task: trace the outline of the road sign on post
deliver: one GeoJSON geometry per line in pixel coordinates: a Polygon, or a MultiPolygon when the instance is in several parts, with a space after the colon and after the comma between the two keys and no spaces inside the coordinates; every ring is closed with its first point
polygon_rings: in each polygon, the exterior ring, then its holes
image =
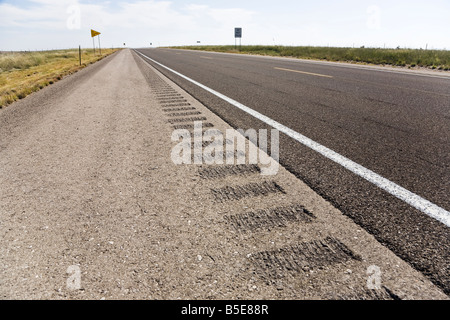
{"type": "Polygon", "coordinates": [[[95,43],[94,39],[97,35],[98,36],[99,46],[100,54],[101,56],[100,36],[99,38],[99,36],[101,33],[92,29],[91,30],[91,36],[93,39],[94,53],[95,55],[95,43]]]}
{"type": "Polygon", "coordinates": [[[237,46],[237,42],[236,38],[237,40],[239,37],[240,41],[240,46],[241,46],[242,30],[242,28],[235,28],[235,29],[235,50],[237,46]]]}
{"type": "Polygon", "coordinates": [[[242,28],[235,28],[235,38],[242,38],[242,28]]]}

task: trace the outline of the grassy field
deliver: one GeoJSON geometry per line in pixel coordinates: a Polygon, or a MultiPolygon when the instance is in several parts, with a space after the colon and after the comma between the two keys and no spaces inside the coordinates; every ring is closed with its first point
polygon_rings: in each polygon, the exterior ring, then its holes
{"type": "Polygon", "coordinates": [[[265,55],[320,60],[349,62],[398,66],[414,68],[422,67],[450,71],[450,51],[438,50],[398,49],[358,48],[311,47],[268,46],[244,46],[236,50],[234,46],[198,46],[172,47],[179,49],[201,50],[206,51],[237,53],[265,55]]]}
{"type": "Polygon", "coordinates": [[[45,87],[59,80],[65,76],[73,73],[88,65],[97,61],[118,50],[119,49],[102,49],[102,57],[98,53],[94,55],[93,49],[82,50],[82,65],[79,64],[79,53],[77,48],[70,50],[63,50],[32,52],[0,52],[0,108],[4,107],[11,103],[45,87]]]}

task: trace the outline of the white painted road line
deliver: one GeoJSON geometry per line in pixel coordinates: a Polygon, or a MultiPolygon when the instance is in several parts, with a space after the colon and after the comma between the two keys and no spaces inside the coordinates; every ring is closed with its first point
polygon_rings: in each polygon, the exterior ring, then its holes
{"type": "Polygon", "coordinates": [[[274,67],[274,69],[284,71],[298,73],[309,75],[318,76],[320,77],[333,78],[333,76],[321,74],[307,72],[298,70],[288,69],[276,67],[274,67]]]}
{"type": "Polygon", "coordinates": [[[420,211],[450,227],[450,213],[444,209],[408,190],[345,157],[299,133],[244,105],[204,85],[164,65],[143,54],[138,51],[134,51],[145,58],[173,73],[194,84],[229,103],[283,133],[338,164],[382,189],[420,211]]]}

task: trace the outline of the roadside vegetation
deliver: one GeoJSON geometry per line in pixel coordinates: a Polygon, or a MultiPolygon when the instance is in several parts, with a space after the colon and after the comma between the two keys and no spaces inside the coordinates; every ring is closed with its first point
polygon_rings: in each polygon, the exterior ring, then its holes
{"type": "Polygon", "coordinates": [[[32,52],[0,52],[0,108],[4,107],[13,102],[56,82],[64,77],[77,71],[111,54],[120,49],[102,49],[101,57],[97,50],[95,55],[92,49],[88,49],[82,50],[82,65],[79,64],[79,53],[78,49],[70,49],[68,50],[63,50],[32,52]]]}
{"type": "Polygon", "coordinates": [[[174,47],[172,48],[232,53],[253,54],[308,59],[360,63],[382,65],[388,65],[415,68],[426,68],[442,70],[446,71],[450,70],[450,51],[440,50],[402,49],[360,48],[310,47],[268,46],[258,45],[260,46],[243,46],[239,49],[234,46],[196,46],[174,47]]]}

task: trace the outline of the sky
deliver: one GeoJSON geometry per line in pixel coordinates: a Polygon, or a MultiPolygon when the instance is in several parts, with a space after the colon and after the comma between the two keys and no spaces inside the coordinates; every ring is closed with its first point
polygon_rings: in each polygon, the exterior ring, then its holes
{"type": "MultiPolygon", "coordinates": [[[[352,47],[397,47],[439,49],[450,49],[450,0],[343,0],[337,1],[325,0],[305,1],[277,0],[218,0],[214,1],[196,0],[118,0],[102,1],[80,0],[0,0],[0,51],[19,50],[42,50],[76,48],[80,45],[84,48],[92,48],[94,44],[90,34],[91,29],[101,32],[100,41],[102,47],[147,47],[187,45],[196,45],[199,40],[202,45],[214,45],[235,44],[234,27],[242,27],[242,45],[300,45],[352,47]]],[[[98,47],[98,37],[94,45],[98,47]]]]}

